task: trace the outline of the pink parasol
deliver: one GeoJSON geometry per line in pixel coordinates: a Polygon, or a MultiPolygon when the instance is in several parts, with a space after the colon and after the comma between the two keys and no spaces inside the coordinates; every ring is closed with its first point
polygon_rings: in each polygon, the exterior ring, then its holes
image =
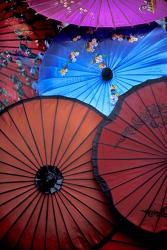
{"type": "Polygon", "coordinates": [[[76,0],[27,0],[28,4],[32,8],[37,12],[49,18],[57,20],[62,22],[67,23],[73,24],[81,26],[104,27],[113,27],[132,26],[141,24],[145,23],[149,23],[167,16],[167,3],[163,0],[125,0],[127,1],[121,0],[118,1],[114,0],[76,0]]]}

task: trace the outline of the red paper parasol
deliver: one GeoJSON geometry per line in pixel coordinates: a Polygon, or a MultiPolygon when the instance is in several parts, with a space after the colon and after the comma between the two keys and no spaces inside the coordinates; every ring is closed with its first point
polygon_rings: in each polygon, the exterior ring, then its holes
{"type": "Polygon", "coordinates": [[[166,155],[167,143],[167,78],[161,78],[155,80],[149,81],[132,89],[120,99],[118,105],[110,116],[109,121],[105,122],[101,125],[97,136],[95,142],[94,160],[96,177],[108,198],[109,202],[114,205],[119,214],[135,225],[147,231],[157,233],[167,232],[167,159],[166,155]]]}
{"type": "Polygon", "coordinates": [[[7,105],[20,99],[31,97],[35,95],[35,93],[32,87],[33,82],[37,80],[38,74],[38,69],[41,62],[43,52],[46,47],[46,40],[50,37],[55,35],[55,29],[52,21],[48,21],[44,20],[41,16],[36,17],[32,10],[27,10],[27,4],[18,1],[6,2],[0,4],[1,17],[0,20],[0,102],[0,109],[7,105]]]}
{"type": "Polygon", "coordinates": [[[0,188],[1,192],[0,219],[0,238],[4,246],[10,249],[47,249],[51,250],[60,249],[88,249],[97,244],[112,231],[112,221],[105,198],[93,176],[91,160],[92,142],[99,123],[103,118],[102,114],[75,100],[59,97],[41,98],[36,96],[36,98],[19,102],[2,111],[0,117],[0,188]]]}
{"type": "Polygon", "coordinates": [[[99,249],[102,250],[148,250],[148,248],[143,246],[143,245],[130,237],[121,232],[116,232],[104,245],[104,246],[99,249]]]}

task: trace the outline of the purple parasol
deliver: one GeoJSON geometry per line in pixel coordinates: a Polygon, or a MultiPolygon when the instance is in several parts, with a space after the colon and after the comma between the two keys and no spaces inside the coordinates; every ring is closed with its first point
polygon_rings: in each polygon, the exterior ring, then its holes
{"type": "Polygon", "coordinates": [[[28,4],[32,8],[37,12],[49,18],[54,19],[66,23],[75,24],[81,26],[104,27],[113,27],[132,26],[145,23],[149,23],[167,16],[167,2],[164,0],[118,0],[120,1],[112,0],[72,0],[27,0],[28,4]]]}

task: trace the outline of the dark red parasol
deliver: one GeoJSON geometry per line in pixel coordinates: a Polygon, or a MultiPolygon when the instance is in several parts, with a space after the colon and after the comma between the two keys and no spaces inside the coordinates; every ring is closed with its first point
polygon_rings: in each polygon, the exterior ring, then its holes
{"type": "Polygon", "coordinates": [[[118,105],[110,116],[108,121],[101,124],[95,141],[94,160],[96,177],[108,199],[111,205],[114,205],[119,214],[135,225],[147,231],[157,233],[167,233],[167,78],[161,78],[152,81],[148,81],[141,85],[133,88],[119,100],[118,105]]]}
{"type": "Polygon", "coordinates": [[[89,249],[97,244],[113,230],[112,218],[109,212],[106,200],[100,188],[94,179],[91,162],[92,146],[92,142],[96,132],[98,124],[102,121],[103,115],[76,100],[60,97],[41,98],[37,97],[36,98],[18,102],[1,112],[0,119],[0,196],[1,203],[0,208],[0,234],[1,244],[6,248],[18,250],[23,249],[49,250],[70,249],[89,249]]]}
{"type": "Polygon", "coordinates": [[[143,246],[145,244],[142,244],[134,239],[128,236],[124,233],[120,232],[115,232],[110,238],[104,245],[104,246],[99,249],[102,250],[148,250],[148,248],[143,246]]]}
{"type": "Polygon", "coordinates": [[[53,22],[44,20],[41,16],[35,16],[33,11],[27,8],[27,4],[21,1],[3,1],[0,4],[0,10],[1,14],[0,21],[0,109],[1,109],[10,104],[21,99],[31,97],[37,94],[33,91],[32,85],[36,80],[38,76],[38,69],[42,59],[44,52],[46,48],[47,41],[50,37],[55,35],[55,28],[53,22]]]}

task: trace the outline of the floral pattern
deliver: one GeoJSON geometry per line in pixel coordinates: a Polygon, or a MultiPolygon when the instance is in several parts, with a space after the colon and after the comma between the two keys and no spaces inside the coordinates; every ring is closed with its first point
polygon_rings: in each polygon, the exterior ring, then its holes
{"type": "Polygon", "coordinates": [[[103,58],[102,55],[96,55],[94,59],[94,61],[96,64],[101,63],[103,62],[103,58]]]}
{"type": "Polygon", "coordinates": [[[77,60],[78,55],[79,57],[79,51],[71,51],[69,56],[69,60],[67,64],[68,65],[66,65],[60,70],[60,74],[63,76],[65,76],[68,72],[68,68],[70,63],[75,63],[77,60]]]}
{"type": "Polygon", "coordinates": [[[131,43],[136,42],[138,41],[138,37],[133,35],[126,36],[126,35],[114,33],[112,36],[112,40],[114,40],[121,41],[126,40],[131,43]]]}
{"type": "Polygon", "coordinates": [[[117,93],[116,86],[117,85],[112,85],[110,89],[110,91],[111,97],[110,95],[111,100],[111,104],[114,105],[115,105],[118,100],[119,93],[117,93]]]}
{"type": "MultiPolygon", "coordinates": [[[[64,76],[68,73],[69,69],[69,64],[71,63],[75,63],[77,60],[78,55],[79,57],[80,52],[76,50],[77,51],[71,51],[69,55],[69,59],[66,65],[59,71],[62,76],[64,76]]],[[[121,41],[125,40],[129,42],[130,43],[136,42],[138,41],[138,37],[133,35],[129,35],[129,36],[121,34],[115,33],[114,32],[111,37],[112,40],[116,40],[121,41]]],[[[100,42],[97,38],[93,38],[87,41],[86,42],[85,46],[86,52],[90,53],[94,53],[96,50],[96,49],[100,42]]],[[[93,59],[93,63],[98,64],[98,65],[100,69],[105,69],[103,68],[107,67],[103,59],[103,55],[92,55],[95,57],[93,59]]],[[[87,28],[85,33],[90,35],[95,34],[96,30],[95,28],[87,28]]],[[[81,35],[77,35],[72,38],[72,42],[76,42],[82,39],[82,37],[81,35]]]]}
{"type": "Polygon", "coordinates": [[[79,10],[80,14],[87,13],[89,11],[85,8],[80,7],[79,10]]]}
{"type": "Polygon", "coordinates": [[[75,42],[81,39],[81,36],[79,35],[75,37],[71,40],[74,42],[75,42]]]}
{"type": "Polygon", "coordinates": [[[106,64],[102,63],[100,63],[99,66],[100,69],[102,69],[106,68],[106,64]]]}
{"type": "Polygon", "coordinates": [[[68,69],[69,68],[65,67],[61,69],[60,72],[61,75],[64,76],[67,74],[68,70],[68,69]]]}
{"type": "Polygon", "coordinates": [[[127,38],[128,42],[132,43],[138,41],[138,38],[134,36],[131,35],[127,38]]]}
{"type": "Polygon", "coordinates": [[[102,69],[106,67],[106,65],[103,60],[103,56],[105,55],[98,55],[100,54],[96,55],[95,56],[93,60],[93,63],[98,64],[99,68],[102,69]]]}
{"type": "MultiPolygon", "coordinates": [[[[19,48],[12,53],[6,50],[0,53],[0,72],[5,68],[10,67],[10,63],[15,63],[16,66],[17,64],[17,73],[12,73],[9,77],[18,95],[18,99],[16,100],[19,100],[23,98],[25,94],[23,88],[24,84],[28,86],[32,86],[31,85],[32,78],[36,79],[39,69],[39,67],[41,60],[42,53],[34,54],[31,51],[26,45],[21,44],[19,48]],[[22,77],[24,77],[24,83],[21,81],[22,77]]],[[[5,91],[4,91],[0,93],[7,96],[11,96],[9,95],[5,94],[5,91]]]]}
{"type": "Polygon", "coordinates": [[[89,52],[94,52],[96,47],[98,46],[98,43],[96,38],[93,38],[93,39],[87,42],[86,45],[86,51],[89,52]]]}
{"type": "Polygon", "coordinates": [[[118,34],[114,33],[112,36],[112,40],[116,40],[120,41],[124,40],[124,35],[120,34],[118,34]]]}
{"type": "Polygon", "coordinates": [[[61,5],[65,8],[66,12],[67,15],[71,13],[73,10],[74,12],[74,7],[76,11],[77,8],[78,13],[82,15],[86,13],[88,13],[88,14],[92,20],[93,18],[94,20],[95,16],[94,14],[91,10],[91,12],[88,12],[88,9],[83,7],[81,2],[79,0],[78,2],[73,0],[58,0],[60,1],[56,1],[55,4],[56,6],[61,5]]]}
{"type": "MultiPolygon", "coordinates": [[[[104,61],[104,57],[108,56],[107,55],[95,54],[97,46],[99,45],[100,41],[98,41],[98,39],[94,37],[94,38],[88,40],[85,44],[85,48],[86,52],[94,54],[93,55],[93,59],[92,63],[98,65],[98,67],[102,70],[107,67],[106,63],[104,61]]],[[[63,76],[65,76],[68,72],[70,63],[75,63],[77,60],[78,55],[79,57],[80,52],[78,51],[71,51],[69,57],[69,59],[66,65],[60,70],[60,74],[63,76]]],[[[125,35],[118,33],[114,33],[111,37],[112,40],[116,40],[120,42],[125,40],[130,43],[137,42],[139,38],[137,36],[131,35],[125,35]]],[[[112,105],[114,106],[118,100],[119,95],[116,85],[114,85],[112,84],[109,88],[110,96],[110,100],[112,105]]],[[[87,34],[91,35],[95,34],[96,30],[95,28],[88,28],[86,32],[87,34]]],[[[72,42],[76,42],[82,39],[82,36],[80,35],[76,35],[76,36],[72,38],[72,42]]]]}
{"type": "Polygon", "coordinates": [[[27,10],[27,6],[23,3],[18,3],[18,1],[10,0],[5,0],[3,6],[1,10],[2,11],[1,24],[4,30],[1,35],[2,35],[2,42],[4,39],[4,46],[1,46],[0,51],[0,72],[1,76],[0,89],[0,110],[12,103],[21,99],[30,97],[35,95],[35,92],[32,87],[38,76],[39,66],[43,57],[43,52],[48,46],[49,42],[48,38],[55,36],[55,30],[52,21],[46,21],[41,18],[36,18],[31,10],[27,10]],[[5,28],[7,32],[5,34],[5,28]]]}
{"type": "Polygon", "coordinates": [[[155,11],[156,4],[156,0],[144,0],[144,2],[139,8],[140,11],[143,12],[146,10],[147,11],[154,13],[155,11]]]}
{"type": "Polygon", "coordinates": [[[78,55],[79,57],[79,51],[72,51],[70,54],[70,61],[72,62],[76,62],[77,60],[78,55]]]}
{"type": "MultiPolygon", "coordinates": [[[[8,100],[9,99],[3,98],[2,99],[0,102],[0,111],[4,109],[4,108],[10,104],[8,100]]],[[[0,92],[0,94],[1,94],[1,93],[0,92]]]]}

